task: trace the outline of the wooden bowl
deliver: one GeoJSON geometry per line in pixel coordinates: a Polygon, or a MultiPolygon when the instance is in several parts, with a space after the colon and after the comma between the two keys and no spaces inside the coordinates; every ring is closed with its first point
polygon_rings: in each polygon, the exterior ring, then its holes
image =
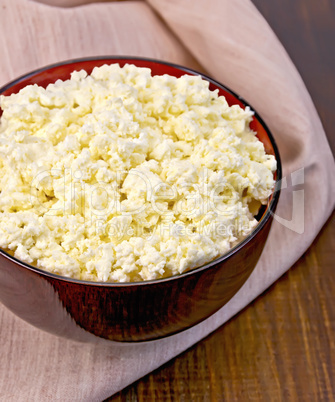
{"type": "MultiPolygon", "coordinates": [[[[226,254],[203,266],[174,277],[157,280],[132,283],[104,283],[83,281],[72,279],[47,272],[16,259],[0,249],[0,301],[14,313],[36,327],[67,338],[83,341],[97,341],[103,339],[121,342],[136,342],[153,340],[171,335],[191,327],[207,318],[227,303],[241,287],[254,269],[266,242],[280,193],[281,165],[278,150],[273,137],[261,118],[255,113],[251,126],[264,145],[267,153],[275,156],[278,168],[274,175],[278,185],[258,217],[260,221],[250,235],[226,254]]],[[[9,95],[30,84],[37,84],[45,87],[58,79],[69,79],[71,71],[83,69],[90,73],[95,66],[114,63],[124,64],[131,63],[141,67],[149,67],[154,75],[168,74],[179,77],[185,74],[198,74],[210,82],[210,90],[219,89],[219,94],[225,96],[229,104],[238,104],[243,107],[249,105],[237,95],[216,81],[193,70],[161,61],[140,58],[110,57],[104,57],[83,59],[63,62],[34,71],[9,83],[0,90],[2,94],[9,95]]]]}

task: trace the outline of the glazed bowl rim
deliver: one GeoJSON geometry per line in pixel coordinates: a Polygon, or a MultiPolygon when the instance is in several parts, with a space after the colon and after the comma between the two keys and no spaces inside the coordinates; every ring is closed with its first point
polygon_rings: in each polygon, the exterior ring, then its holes
{"type": "Polygon", "coordinates": [[[193,69],[177,64],[152,58],[133,56],[124,56],[108,55],[106,56],[97,56],[71,59],[44,66],[22,75],[9,82],[0,88],[0,95],[7,90],[25,80],[50,69],[59,67],[65,65],[75,64],[85,62],[106,60],[106,62],[116,60],[123,61],[131,63],[135,60],[164,65],[183,71],[192,75],[198,75],[211,83],[227,92],[240,101],[244,107],[249,107],[253,112],[254,117],[261,125],[264,129],[269,139],[274,151],[275,157],[277,163],[275,187],[266,206],[266,209],[259,221],[250,234],[228,251],[219,257],[199,267],[193,268],[185,272],[164,278],[131,282],[111,282],[93,281],[77,279],[53,273],[36,267],[18,259],[7,252],[0,248],[0,255],[23,267],[40,275],[65,282],[75,283],[79,285],[110,287],[121,287],[146,286],[168,282],[181,279],[207,269],[213,268],[218,264],[228,259],[234,255],[255,237],[263,228],[275,211],[279,199],[282,175],[282,168],[281,161],[277,145],[273,136],[267,125],[254,108],[242,97],[223,84],[205,74],[193,69]]]}

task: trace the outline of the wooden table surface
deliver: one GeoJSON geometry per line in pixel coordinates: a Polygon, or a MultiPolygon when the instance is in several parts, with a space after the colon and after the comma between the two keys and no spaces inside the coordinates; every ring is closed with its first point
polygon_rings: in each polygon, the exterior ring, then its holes
{"type": "MultiPolygon", "coordinates": [[[[313,244],[300,260],[282,278],[235,317],[204,340],[156,371],[108,399],[112,401],[268,401],[335,401],[335,214],[332,215],[313,244]]],[[[335,92],[335,0],[253,0],[281,40],[301,74],[310,92],[325,128],[333,153],[335,149],[335,114],[334,110],[335,92]]]]}

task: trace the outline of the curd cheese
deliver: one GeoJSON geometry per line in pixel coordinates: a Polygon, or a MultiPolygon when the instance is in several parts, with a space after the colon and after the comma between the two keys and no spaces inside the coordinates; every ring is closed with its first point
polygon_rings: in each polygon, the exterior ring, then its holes
{"type": "Polygon", "coordinates": [[[27,86],[15,95],[0,97],[2,112],[0,130],[0,247],[10,251],[16,258],[56,274],[84,280],[118,282],[150,280],[178,274],[209,262],[225,253],[252,231],[257,223],[254,216],[261,204],[266,202],[274,187],[273,172],[277,169],[274,157],[265,153],[264,146],[249,127],[253,112],[235,105],[230,107],[225,98],[210,90],[208,82],[199,76],[184,75],[180,79],[168,75],[152,76],[150,68],[113,64],[95,68],[89,76],[85,71],[73,72],[70,80],[54,82],[45,89],[36,85],[27,86]]]}

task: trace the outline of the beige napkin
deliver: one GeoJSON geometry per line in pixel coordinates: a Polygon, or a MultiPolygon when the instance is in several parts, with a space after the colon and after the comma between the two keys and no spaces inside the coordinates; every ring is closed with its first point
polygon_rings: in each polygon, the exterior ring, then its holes
{"type": "MultiPolygon", "coordinates": [[[[279,146],[286,179],[271,233],[263,254],[252,276],[234,298],[216,314],[194,328],[169,338],[145,344],[123,345],[113,343],[97,346],[72,342],[50,335],[32,327],[15,316],[0,305],[0,400],[7,401],[101,401],[166,362],[210,333],[239,311],[284,273],[310,245],[334,207],[335,193],[334,181],[335,166],[324,132],[311,100],[300,77],[285,51],[266,22],[249,0],[151,0],[147,3],[143,2],[100,3],[71,8],[57,8],[25,0],[0,0],[0,85],[19,75],[47,64],[70,58],[98,55],[135,55],[159,58],[203,70],[242,95],[264,118],[273,132],[279,146]]],[[[66,1],[58,0],[58,4],[64,5],[66,1]]]]}

